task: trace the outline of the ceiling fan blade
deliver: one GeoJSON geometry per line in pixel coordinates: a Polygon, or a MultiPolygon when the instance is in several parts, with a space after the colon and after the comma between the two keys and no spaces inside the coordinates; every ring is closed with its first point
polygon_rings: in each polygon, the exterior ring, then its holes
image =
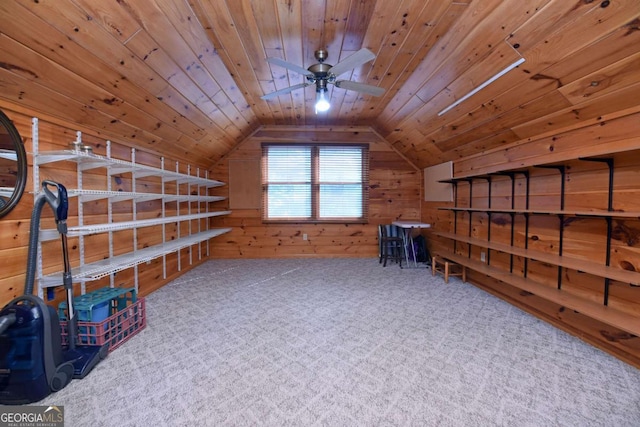
{"type": "Polygon", "coordinates": [[[335,86],[342,89],[351,90],[359,92],[368,94],[374,96],[381,96],[385,91],[385,89],[380,87],[374,86],[352,81],[344,80],[340,81],[336,81],[335,86]]]}
{"type": "Polygon", "coordinates": [[[328,73],[332,74],[335,76],[342,74],[347,71],[351,70],[371,60],[375,59],[375,54],[366,48],[363,48],[353,54],[337,64],[328,70],[328,73]]]}
{"type": "Polygon", "coordinates": [[[271,57],[267,58],[267,62],[283,67],[296,72],[302,75],[313,78],[314,77],[313,73],[302,67],[288,62],[279,58],[271,57]]]}
{"type": "Polygon", "coordinates": [[[303,83],[281,89],[271,93],[265,95],[261,97],[261,99],[266,100],[275,98],[281,95],[286,94],[298,89],[306,87],[312,84],[313,83],[303,83]]]}

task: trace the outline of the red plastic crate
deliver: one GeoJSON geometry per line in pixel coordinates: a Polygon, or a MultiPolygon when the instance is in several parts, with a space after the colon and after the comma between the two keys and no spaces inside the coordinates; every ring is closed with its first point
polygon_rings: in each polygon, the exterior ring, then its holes
{"type": "MultiPolygon", "coordinates": [[[[90,345],[101,346],[108,343],[110,352],[117,348],[146,326],[145,299],[141,297],[135,302],[121,310],[104,320],[96,322],[77,321],[78,331],[76,341],[77,345],[90,345]]],[[[61,321],[62,344],[67,346],[68,342],[67,321],[61,321]]]]}

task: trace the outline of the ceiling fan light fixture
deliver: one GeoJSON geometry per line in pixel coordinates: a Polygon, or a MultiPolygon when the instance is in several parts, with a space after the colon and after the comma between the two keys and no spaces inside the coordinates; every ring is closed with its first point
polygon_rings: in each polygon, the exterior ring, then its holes
{"type": "Polygon", "coordinates": [[[315,111],[317,115],[318,113],[319,112],[325,112],[329,110],[330,106],[330,104],[326,97],[326,89],[318,89],[316,92],[316,96],[315,111]]]}

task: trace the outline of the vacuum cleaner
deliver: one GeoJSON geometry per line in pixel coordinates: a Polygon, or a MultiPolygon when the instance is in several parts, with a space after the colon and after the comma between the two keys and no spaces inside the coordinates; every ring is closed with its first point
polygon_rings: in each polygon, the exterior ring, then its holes
{"type": "Polygon", "coordinates": [[[108,345],[100,346],[76,346],[77,323],[73,305],[73,285],[67,245],[67,230],[68,198],[66,188],[61,184],[51,181],[44,181],[42,185],[42,193],[37,197],[31,219],[30,236],[24,294],[10,301],[0,312],[0,404],[24,404],[39,401],[51,393],[61,390],[74,378],[84,378],[108,353],[108,345]],[[61,236],[64,267],[63,282],[66,292],[68,312],[68,349],[62,346],[60,322],[55,309],[33,294],[37,256],[37,248],[41,211],[46,202],[53,208],[57,229],[61,236]],[[48,187],[56,187],[56,195],[48,187]]]}

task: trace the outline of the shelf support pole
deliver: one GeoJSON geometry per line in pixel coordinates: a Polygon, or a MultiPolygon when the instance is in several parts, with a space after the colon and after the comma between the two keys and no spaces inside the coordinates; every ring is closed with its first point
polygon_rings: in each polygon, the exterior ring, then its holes
{"type": "MultiPolygon", "coordinates": [[[[107,201],[107,222],[111,225],[113,222],[113,211],[112,200],[110,196],[107,201]]],[[[112,191],[112,180],[113,178],[111,172],[112,167],[110,161],[107,165],[107,172],[106,176],[107,182],[107,191],[112,191]]],[[[113,231],[109,230],[108,235],[109,253],[109,257],[113,258],[114,254],[113,231]]],[[[107,139],[106,144],[106,150],[107,158],[111,160],[111,141],[107,139]]],[[[115,285],[115,273],[109,274],[110,280],[110,286],[112,289],[115,285]]]]}
{"type": "MultiPolygon", "coordinates": [[[[39,125],[38,118],[34,117],[32,119],[32,135],[33,169],[33,185],[34,203],[37,199],[40,191],[39,185],[40,183],[39,172],[39,125]]],[[[43,283],[43,268],[42,245],[41,239],[38,239],[37,248],[37,276],[38,286],[37,293],[40,298],[44,298],[43,283]]],[[[53,299],[54,295],[49,293],[48,294],[48,300],[53,299]]]]}
{"type": "MultiPolygon", "coordinates": [[[[166,192],[165,185],[165,177],[164,173],[165,169],[165,158],[161,156],[161,168],[163,172],[161,179],[161,195],[162,193],[161,213],[163,220],[166,218],[166,209],[165,190],[166,192]]],[[[163,274],[163,278],[166,279],[167,277],[167,271],[166,254],[162,254],[163,274]]],[[[162,224],[162,243],[165,244],[166,242],[166,224],[162,224]]]]}
{"type": "MultiPolygon", "coordinates": [[[[133,169],[131,173],[131,182],[132,192],[136,193],[137,190],[136,185],[136,174],[135,170],[136,162],[136,152],[135,148],[131,148],[131,162],[133,166],[133,169]]],[[[134,286],[137,295],[139,292],[139,272],[138,263],[134,267],[134,286]]],[[[133,229],[133,250],[135,253],[138,249],[137,229],[135,226],[133,229]]],[[[137,219],[137,204],[135,199],[132,200],[132,217],[135,222],[137,219]]]]}
{"type": "MultiPolygon", "coordinates": [[[[79,193],[77,202],[78,216],[78,226],[81,227],[84,225],[83,219],[84,217],[83,208],[84,196],[79,193]]],[[[79,246],[79,252],[80,264],[81,266],[85,264],[85,247],[84,236],[80,235],[78,238],[79,246]]],[[[83,175],[80,161],[77,164],[77,190],[83,190],[83,175]]],[[[77,131],[75,144],[79,147],[82,146],[82,135],[81,131],[77,131]]],[[[86,279],[80,279],[81,289],[81,293],[83,296],[86,292],[86,279]]]]}

